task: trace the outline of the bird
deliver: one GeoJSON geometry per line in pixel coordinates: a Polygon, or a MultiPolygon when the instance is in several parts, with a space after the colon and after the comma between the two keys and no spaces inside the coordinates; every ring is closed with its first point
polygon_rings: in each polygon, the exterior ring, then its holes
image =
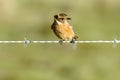
{"type": "Polygon", "coordinates": [[[52,25],[51,24],[51,28],[56,36],[59,38],[60,38],[59,43],[62,44],[64,40],[65,41],[71,41],[69,42],[74,44],[76,39],[79,37],[77,36],[76,36],[71,25],[68,23],[68,20],[71,20],[70,16],[69,18],[67,14],[63,13],[58,13],[60,14],[54,15],[54,21],[52,25]]]}

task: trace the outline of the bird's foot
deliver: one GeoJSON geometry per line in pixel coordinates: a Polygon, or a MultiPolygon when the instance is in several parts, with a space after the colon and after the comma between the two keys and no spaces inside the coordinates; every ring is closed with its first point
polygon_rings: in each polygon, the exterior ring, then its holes
{"type": "Polygon", "coordinates": [[[70,42],[70,43],[75,44],[75,39],[72,39],[70,42]]]}

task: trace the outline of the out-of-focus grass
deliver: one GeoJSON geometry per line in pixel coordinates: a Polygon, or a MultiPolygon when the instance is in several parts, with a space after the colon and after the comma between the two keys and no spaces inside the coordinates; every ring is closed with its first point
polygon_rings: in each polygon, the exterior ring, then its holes
{"type": "MultiPolygon", "coordinates": [[[[69,44],[65,44],[61,45],[57,44],[29,44],[27,48],[24,48],[24,44],[0,44],[0,80],[102,80],[120,80],[120,75],[120,49],[119,51],[120,45],[118,44],[117,48],[112,48],[113,44],[78,44],[76,49],[73,48],[73,45],[69,44]]],[[[0,40],[23,40],[26,35],[28,39],[35,40],[59,40],[53,33],[50,27],[53,21],[53,15],[60,12],[64,12],[68,14],[73,19],[69,23],[73,26],[75,33],[79,36],[79,40],[113,40],[114,36],[117,35],[119,40],[120,32],[119,24],[120,18],[120,8],[119,4],[120,4],[119,0],[78,0],[74,1],[66,0],[50,0],[52,1],[42,0],[1,0],[0,3],[0,40]]]]}

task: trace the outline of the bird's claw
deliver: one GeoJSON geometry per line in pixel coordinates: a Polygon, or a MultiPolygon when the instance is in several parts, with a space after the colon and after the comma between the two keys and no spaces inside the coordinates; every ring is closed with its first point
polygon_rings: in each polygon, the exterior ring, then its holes
{"type": "Polygon", "coordinates": [[[75,44],[75,39],[72,39],[70,42],[70,43],[75,44]]]}

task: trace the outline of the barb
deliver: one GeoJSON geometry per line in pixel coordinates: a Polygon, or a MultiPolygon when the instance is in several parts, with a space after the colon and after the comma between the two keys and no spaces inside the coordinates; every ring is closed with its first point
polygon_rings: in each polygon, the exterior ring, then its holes
{"type": "Polygon", "coordinates": [[[25,38],[24,36],[24,43],[25,43],[24,47],[26,48],[29,43],[30,45],[31,41],[32,40],[27,40],[26,36],[25,38]]]}

